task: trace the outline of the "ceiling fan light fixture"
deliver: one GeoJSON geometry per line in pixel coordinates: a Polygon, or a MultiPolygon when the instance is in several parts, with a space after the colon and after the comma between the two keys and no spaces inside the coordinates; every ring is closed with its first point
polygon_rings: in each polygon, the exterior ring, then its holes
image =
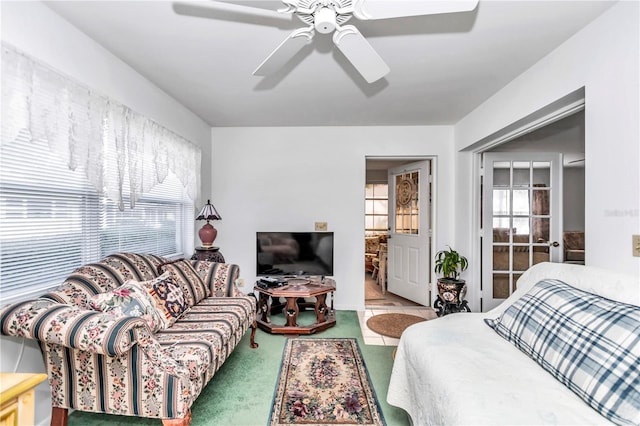
{"type": "Polygon", "coordinates": [[[314,16],[314,24],[316,31],[322,34],[327,34],[333,32],[336,28],[336,12],[327,7],[320,7],[316,12],[314,16]]]}

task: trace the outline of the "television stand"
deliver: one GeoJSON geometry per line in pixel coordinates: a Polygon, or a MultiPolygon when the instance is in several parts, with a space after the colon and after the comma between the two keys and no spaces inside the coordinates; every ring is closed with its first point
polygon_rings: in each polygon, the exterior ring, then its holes
{"type": "Polygon", "coordinates": [[[336,321],[333,306],[329,308],[326,303],[327,295],[331,294],[331,305],[333,305],[333,293],[336,289],[334,279],[315,280],[305,278],[303,284],[295,281],[303,279],[292,279],[285,286],[274,288],[264,288],[257,285],[253,288],[258,294],[258,315],[257,324],[262,330],[272,334],[313,334],[327,329],[335,325],[336,321]],[[299,311],[313,306],[316,317],[316,322],[309,325],[298,325],[297,320],[299,311]],[[271,313],[284,312],[286,323],[281,325],[271,323],[271,313]],[[315,297],[315,303],[305,301],[305,297],[315,297]],[[287,301],[283,304],[277,301],[282,297],[287,301]]]}

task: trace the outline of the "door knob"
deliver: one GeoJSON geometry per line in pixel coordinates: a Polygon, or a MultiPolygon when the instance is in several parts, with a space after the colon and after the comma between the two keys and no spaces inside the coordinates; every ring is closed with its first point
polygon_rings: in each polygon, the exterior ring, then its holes
{"type": "Polygon", "coordinates": [[[549,246],[556,247],[558,247],[560,244],[556,241],[552,242],[549,242],[549,246]]]}

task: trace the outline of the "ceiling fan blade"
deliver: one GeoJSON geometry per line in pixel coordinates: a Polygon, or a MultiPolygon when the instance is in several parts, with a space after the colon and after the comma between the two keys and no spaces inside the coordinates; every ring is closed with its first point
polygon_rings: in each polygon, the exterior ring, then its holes
{"type": "Polygon", "coordinates": [[[178,14],[182,15],[206,18],[229,20],[266,25],[278,25],[284,23],[293,23],[292,13],[281,13],[274,10],[268,10],[261,8],[236,4],[212,0],[207,1],[177,1],[173,2],[173,10],[178,14]]]}
{"type": "Polygon", "coordinates": [[[270,75],[281,68],[299,52],[306,44],[310,43],[315,33],[313,27],[305,27],[293,31],[254,71],[252,75],[263,76],[270,75]]]}
{"type": "Polygon", "coordinates": [[[357,28],[351,25],[346,25],[339,28],[334,32],[333,41],[339,49],[365,79],[369,84],[380,79],[386,75],[391,70],[388,66],[359,31],[357,28]]]}
{"type": "Polygon", "coordinates": [[[353,6],[354,10],[353,14],[357,19],[364,20],[372,20],[436,14],[459,12],[470,11],[475,9],[479,0],[355,0],[353,6]]]}

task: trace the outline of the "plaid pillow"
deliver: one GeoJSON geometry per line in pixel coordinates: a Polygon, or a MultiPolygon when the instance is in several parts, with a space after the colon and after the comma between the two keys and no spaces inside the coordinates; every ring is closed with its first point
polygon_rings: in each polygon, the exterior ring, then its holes
{"type": "Polygon", "coordinates": [[[486,323],[501,336],[511,342],[579,396],[588,404],[609,420],[619,425],[640,424],[640,307],[613,301],[575,288],[559,280],[544,280],[537,283],[531,290],[512,305],[498,319],[485,319],[486,323]]]}

